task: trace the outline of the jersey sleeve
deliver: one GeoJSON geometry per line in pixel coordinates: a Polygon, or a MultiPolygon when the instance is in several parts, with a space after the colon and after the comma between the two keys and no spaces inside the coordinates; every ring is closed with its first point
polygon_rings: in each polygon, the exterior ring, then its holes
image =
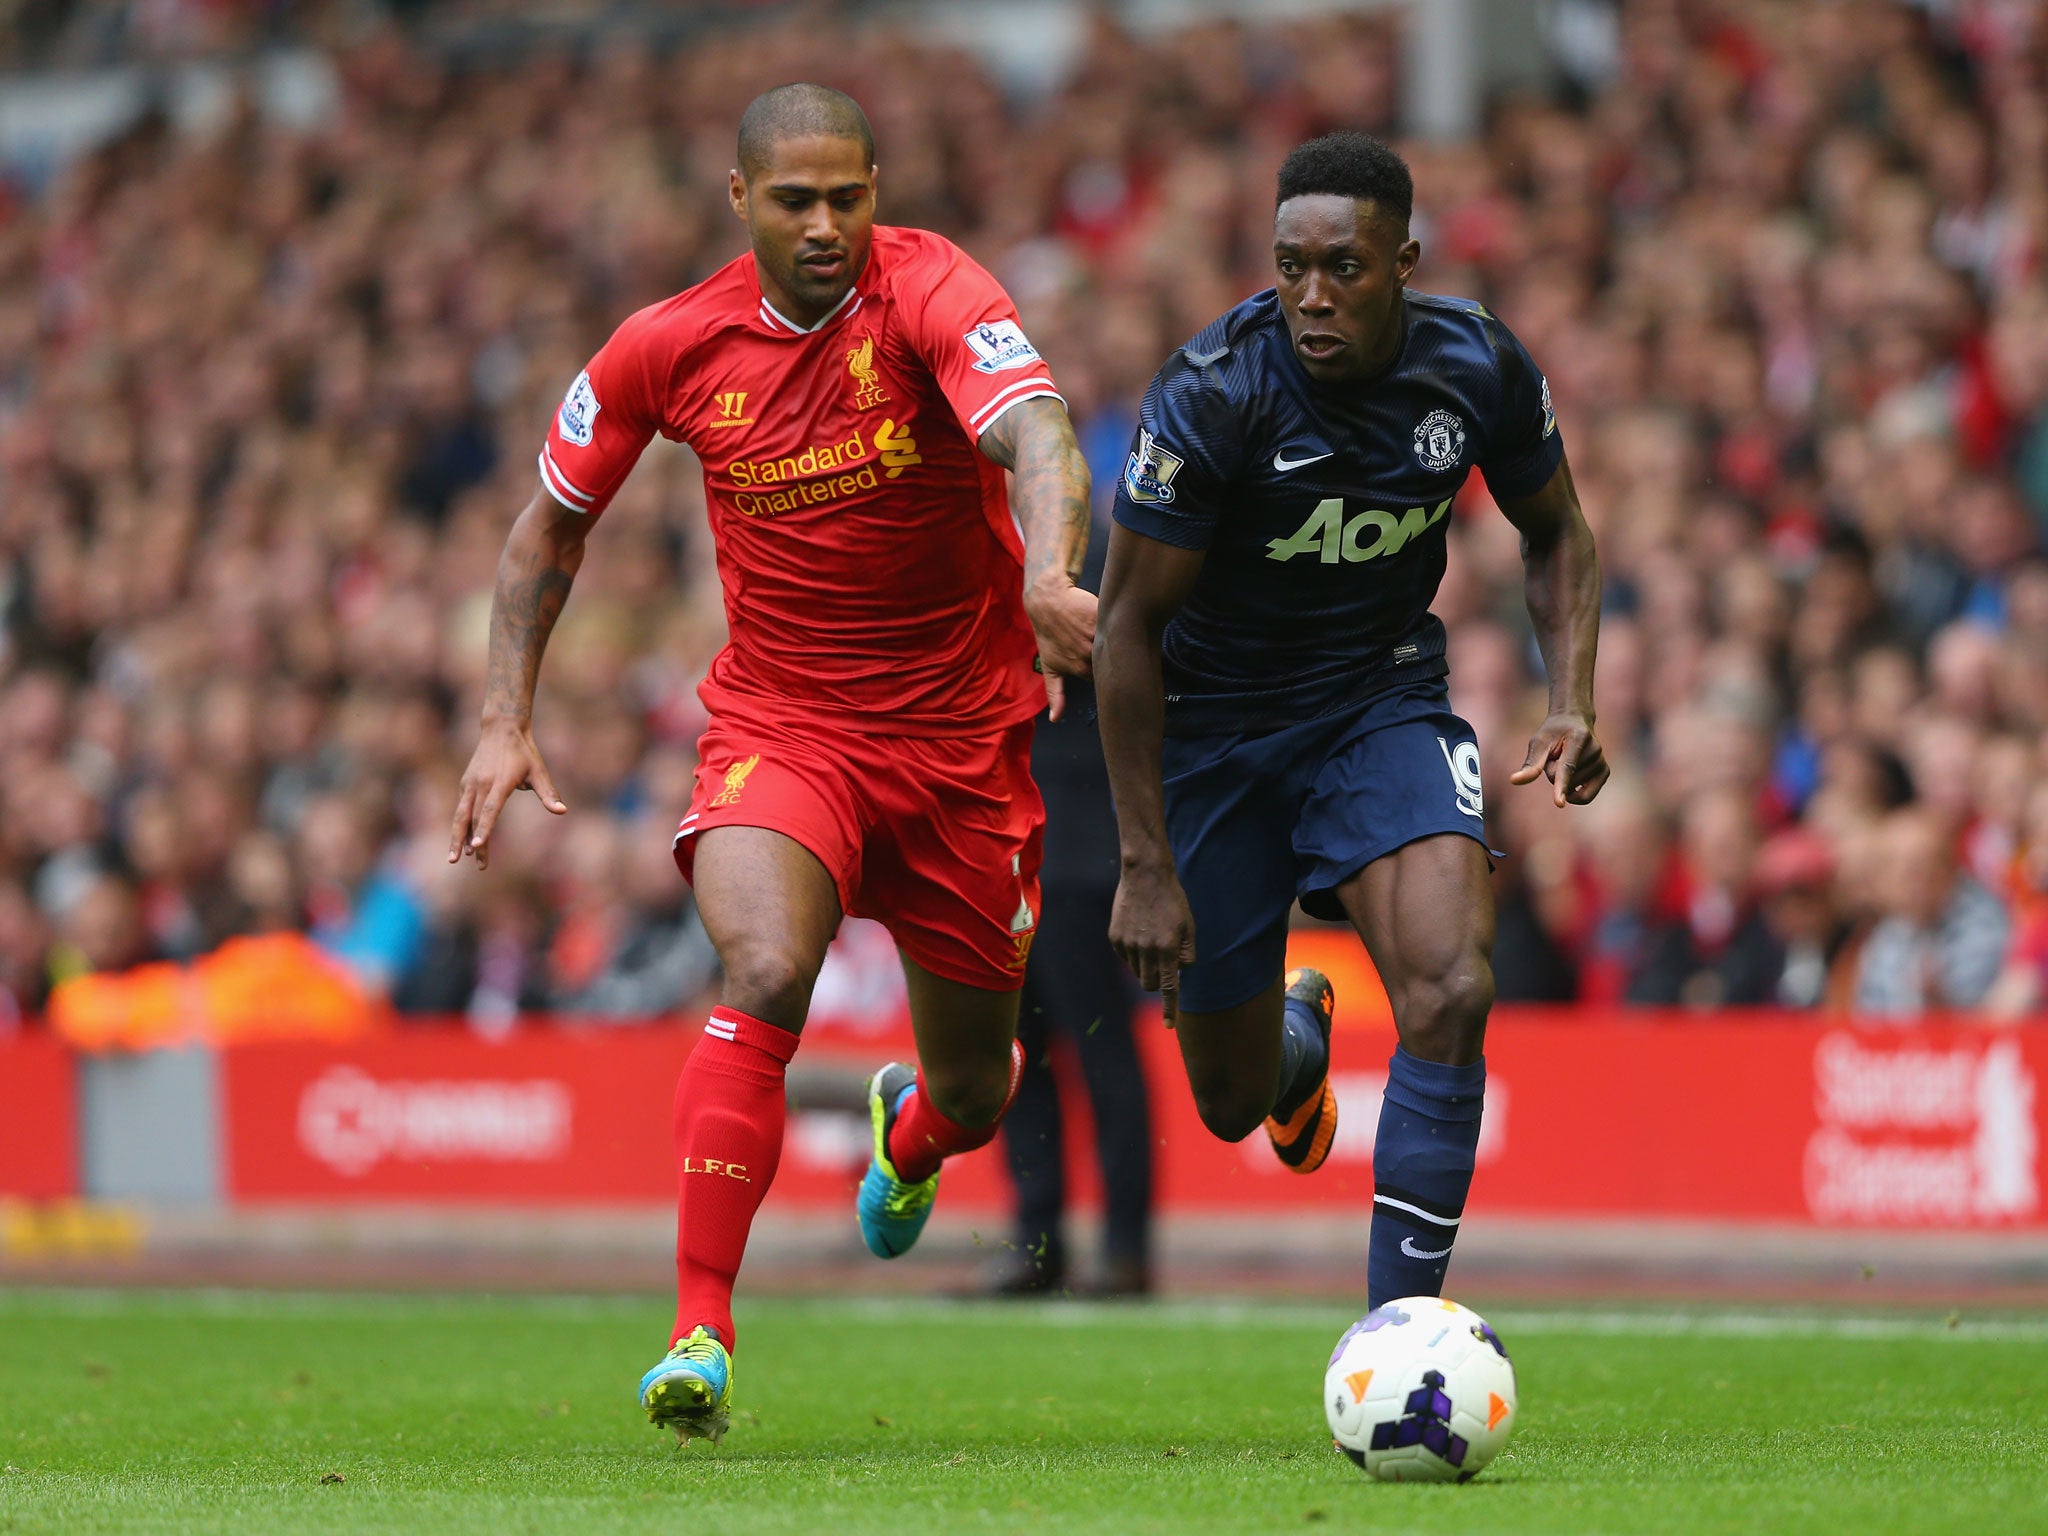
{"type": "Polygon", "coordinates": [[[977,439],[1011,406],[1039,397],[1061,398],[1048,366],[1023,332],[1014,304],[995,278],[950,242],[937,242],[937,248],[916,270],[913,280],[925,289],[910,330],[913,347],[932,373],[971,441],[977,439]]]}
{"type": "Polygon", "coordinates": [[[1119,524],[1149,538],[1181,548],[1206,549],[1211,543],[1228,482],[1236,475],[1242,455],[1241,435],[1220,382],[1177,355],[1149,386],[1140,409],[1139,423],[1115,496],[1113,516],[1119,524]]]}
{"type": "Polygon", "coordinates": [[[553,419],[539,459],[540,478],[550,494],[570,510],[596,515],[604,510],[663,421],[665,368],[650,311],[643,311],[626,319],[570,386],[553,419]]]}
{"type": "Polygon", "coordinates": [[[1522,345],[1505,327],[1498,327],[1495,350],[1502,372],[1500,404],[1486,434],[1484,455],[1477,461],[1495,500],[1532,495],[1547,483],[1563,458],[1563,444],[1555,422],[1549,386],[1522,345]]]}

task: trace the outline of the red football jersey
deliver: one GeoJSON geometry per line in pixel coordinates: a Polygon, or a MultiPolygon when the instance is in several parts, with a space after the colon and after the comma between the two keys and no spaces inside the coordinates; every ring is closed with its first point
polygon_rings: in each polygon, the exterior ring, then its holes
{"type": "Polygon", "coordinates": [[[545,487],[567,507],[594,515],[604,510],[654,432],[688,444],[701,460],[731,639],[699,691],[713,713],[752,703],[916,735],[991,731],[1030,717],[1045,703],[1022,599],[1022,540],[1008,505],[1003,471],[978,452],[977,439],[1012,404],[1057,393],[1050,373],[1021,330],[1012,301],[992,277],[949,241],[923,230],[876,227],[868,267],[836,310],[808,330],[778,314],[762,294],[751,252],[692,289],[628,317],[568,390],[539,459],[545,487]]]}

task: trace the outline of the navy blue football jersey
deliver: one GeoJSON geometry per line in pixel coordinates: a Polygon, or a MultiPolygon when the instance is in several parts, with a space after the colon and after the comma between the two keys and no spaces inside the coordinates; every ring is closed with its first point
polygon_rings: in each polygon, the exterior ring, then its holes
{"type": "Polygon", "coordinates": [[[1163,648],[1169,734],[1200,735],[1260,730],[1317,717],[1409,680],[1445,674],[1443,625],[1428,610],[1443,575],[1451,502],[1476,464],[1496,499],[1530,495],[1548,482],[1563,457],[1546,383],[1514,335],[1475,301],[1410,292],[1404,298],[1402,347],[1391,365],[1370,379],[1332,386],[1310,378],[1295,356],[1274,290],[1239,304],[1174,353],[1148,389],[1113,513],[1123,527],[1170,545],[1208,551],[1191,597],[1166,630],[1163,648]]]}

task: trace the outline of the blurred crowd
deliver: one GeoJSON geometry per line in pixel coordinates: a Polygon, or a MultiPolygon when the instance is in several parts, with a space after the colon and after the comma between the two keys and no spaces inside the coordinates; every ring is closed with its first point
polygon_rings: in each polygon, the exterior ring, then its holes
{"type": "MultiPolygon", "coordinates": [[[[336,53],[340,102],[331,122],[289,130],[246,110],[203,139],[150,120],[0,208],[0,1018],[33,1016],[63,976],[201,952],[230,935],[302,926],[399,1007],[500,1026],[527,1009],[629,1019],[671,1012],[715,984],[716,963],[668,855],[704,717],[694,692],[723,628],[694,462],[658,441],[604,520],[546,659],[536,729],[571,815],[515,797],[486,873],[445,864],[453,789],[474,738],[492,570],[559,394],[621,316],[704,277],[745,245],[724,197],[736,116],[758,88],[811,77],[851,89],[875,120],[884,218],[950,234],[1004,279],[1065,388],[1104,499],[1127,452],[1137,397],[1167,351],[1268,278],[1273,173],[1287,147],[1330,127],[1394,128],[1397,48],[1386,13],[1249,28],[1224,21],[1141,41],[1100,22],[1072,75],[1048,98],[1013,101],[971,57],[900,33],[815,20],[712,33],[669,53],[626,39],[460,70],[385,30],[336,53]]],[[[1499,101],[1472,143],[1414,145],[1421,288],[1484,299],[1545,367],[1607,580],[1597,706],[1616,777],[1594,807],[1564,811],[1505,782],[1544,706],[1514,536],[1475,478],[1456,519],[1439,611],[1451,628],[1454,700],[1485,743],[1502,912],[1497,964],[1503,998],[2029,1012],[2048,978],[2048,24],[2026,4],[1648,0],[1623,6],[1613,67],[1581,89],[1499,101]]]]}

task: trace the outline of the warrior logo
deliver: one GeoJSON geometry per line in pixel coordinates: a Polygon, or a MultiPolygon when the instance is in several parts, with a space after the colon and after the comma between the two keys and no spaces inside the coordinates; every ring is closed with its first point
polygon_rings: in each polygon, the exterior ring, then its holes
{"type": "Polygon", "coordinates": [[[706,424],[713,428],[743,427],[753,424],[754,418],[746,414],[747,391],[718,392],[715,397],[716,417],[706,424]]]}

